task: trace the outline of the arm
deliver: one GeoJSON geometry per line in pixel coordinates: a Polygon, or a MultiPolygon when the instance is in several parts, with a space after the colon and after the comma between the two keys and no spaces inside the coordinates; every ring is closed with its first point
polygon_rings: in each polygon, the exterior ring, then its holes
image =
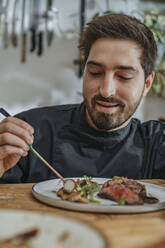
{"type": "Polygon", "coordinates": [[[156,152],[155,163],[153,173],[153,178],[160,179],[165,179],[165,122],[163,122],[162,129],[159,136],[159,143],[157,147],[156,152]]]}

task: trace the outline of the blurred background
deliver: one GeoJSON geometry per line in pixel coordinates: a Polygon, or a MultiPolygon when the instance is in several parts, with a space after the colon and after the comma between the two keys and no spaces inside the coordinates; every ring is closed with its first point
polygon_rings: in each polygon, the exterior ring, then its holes
{"type": "Polygon", "coordinates": [[[77,46],[80,33],[84,25],[97,15],[100,15],[106,12],[122,12],[139,18],[152,29],[156,38],[159,49],[159,54],[156,66],[157,76],[156,81],[151,93],[144,99],[135,116],[142,121],[146,121],[150,119],[156,119],[165,118],[165,39],[164,35],[165,31],[165,1],[161,0],[97,0],[0,0],[0,107],[4,107],[12,115],[33,107],[72,103],[78,103],[82,101],[82,83],[81,60],[77,46]]]}

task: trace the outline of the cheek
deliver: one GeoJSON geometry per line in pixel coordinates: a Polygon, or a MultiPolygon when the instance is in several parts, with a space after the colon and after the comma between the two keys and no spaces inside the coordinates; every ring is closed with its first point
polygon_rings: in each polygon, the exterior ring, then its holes
{"type": "Polygon", "coordinates": [[[98,84],[96,79],[94,80],[91,79],[89,75],[84,74],[83,88],[83,92],[86,97],[91,97],[97,93],[99,88],[99,84],[98,84]]]}
{"type": "Polygon", "coordinates": [[[134,82],[136,83],[133,83],[124,87],[123,86],[121,91],[120,89],[120,94],[121,98],[124,98],[126,100],[134,101],[139,98],[142,94],[144,86],[144,85],[141,84],[143,83],[134,82]]]}
{"type": "Polygon", "coordinates": [[[139,89],[135,87],[130,87],[132,88],[127,91],[129,93],[127,93],[130,99],[136,99],[139,95],[139,89]]]}
{"type": "Polygon", "coordinates": [[[134,89],[132,91],[132,95],[133,99],[137,99],[137,98],[141,97],[142,94],[144,90],[144,83],[139,83],[137,87],[137,84],[135,88],[134,86],[134,89]]]}

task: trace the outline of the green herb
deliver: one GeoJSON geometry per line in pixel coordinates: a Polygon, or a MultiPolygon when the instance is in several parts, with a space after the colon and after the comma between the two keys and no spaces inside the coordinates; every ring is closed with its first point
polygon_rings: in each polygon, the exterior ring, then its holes
{"type": "Polygon", "coordinates": [[[85,174],[82,178],[82,180],[78,179],[76,185],[76,191],[80,191],[82,192],[84,197],[88,198],[90,201],[90,202],[98,204],[101,202],[99,201],[98,201],[94,198],[94,194],[98,192],[99,190],[100,192],[101,187],[102,186],[100,186],[96,183],[92,183],[92,177],[91,176],[87,176],[85,174]],[[88,184],[88,182],[91,182],[91,183],[88,184]]]}
{"type": "Polygon", "coordinates": [[[101,187],[99,185],[95,184],[90,184],[92,185],[87,185],[83,186],[81,190],[82,190],[85,195],[89,196],[93,196],[93,194],[99,191],[101,187]]]}
{"type": "Polygon", "coordinates": [[[121,185],[123,183],[121,182],[115,182],[115,185],[121,185]]]}
{"type": "Polygon", "coordinates": [[[96,201],[94,198],[94,194],[100,190],[102,188],[98,185],[96,184],[92,184],[90,185],[86,185],[81,188],[83,189],[81,189],[85,197],[86,197],[92,202],[96,201]]]}
{"type": "Polygon", "coordinates": [[[93,177],[89,176],[84,175],[83,178],[83,179],[87,181],[91,181],[93,179],[91,178],[93,177]]]}
{"type": "Polygon", "coordinates": [[[77,183],[76,185],[76,189],[77,191],[81,191],[81,187],[80,184],[77,183]]]}
{"type": "Polygon", "coordinates": [[[113,180],[121,178],[118,176],[114,176],[112,179],[113,180]]]}
{"type": "Polygon", "coordinates": [[[118,203],[118,205],[125,205],[126,203],[125,198],[121,198],[118,203]]]}

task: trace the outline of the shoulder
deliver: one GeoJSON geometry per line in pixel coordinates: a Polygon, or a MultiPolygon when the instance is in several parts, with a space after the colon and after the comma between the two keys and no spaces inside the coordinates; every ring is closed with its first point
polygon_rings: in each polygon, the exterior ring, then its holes
{"type": "Polygon", "coordinates": [[[74,111],[75,112],[80,106],[80,104],[68,104],[64,105],[58,105],[54,106],[40,107],[28,110],[20,113],[15,116],[26,121],[30,123],[36,122],[40,122],[49,120],[54,122],[60,119],[66,119],[71,117],[74,111]]]}
{"type": "Polygon", "coordinates": [[[135,128],[136,126],[136,131],[142,135],[143,136],[150,138],[154,138],[154,137],[159,135],[162,136],[162,135],[165,136],[165,121],[152,120],[141,123],[138,119],[132,119],[132,124],[133,124],[135,128]]]}
{"type": "Polygon", "coordinates": [[[41,107],[30,109],[17,114],[16,116],[19,116],[22,117],[20,116],[24,117],[22,116],[33,117],[43,115],[45,116],[56,113],[60,114],[58,113],[68,112],[72,111],[79,107],[79,104],[67,104],[65,105],[59,105],[53,106],[41,107]]]}

